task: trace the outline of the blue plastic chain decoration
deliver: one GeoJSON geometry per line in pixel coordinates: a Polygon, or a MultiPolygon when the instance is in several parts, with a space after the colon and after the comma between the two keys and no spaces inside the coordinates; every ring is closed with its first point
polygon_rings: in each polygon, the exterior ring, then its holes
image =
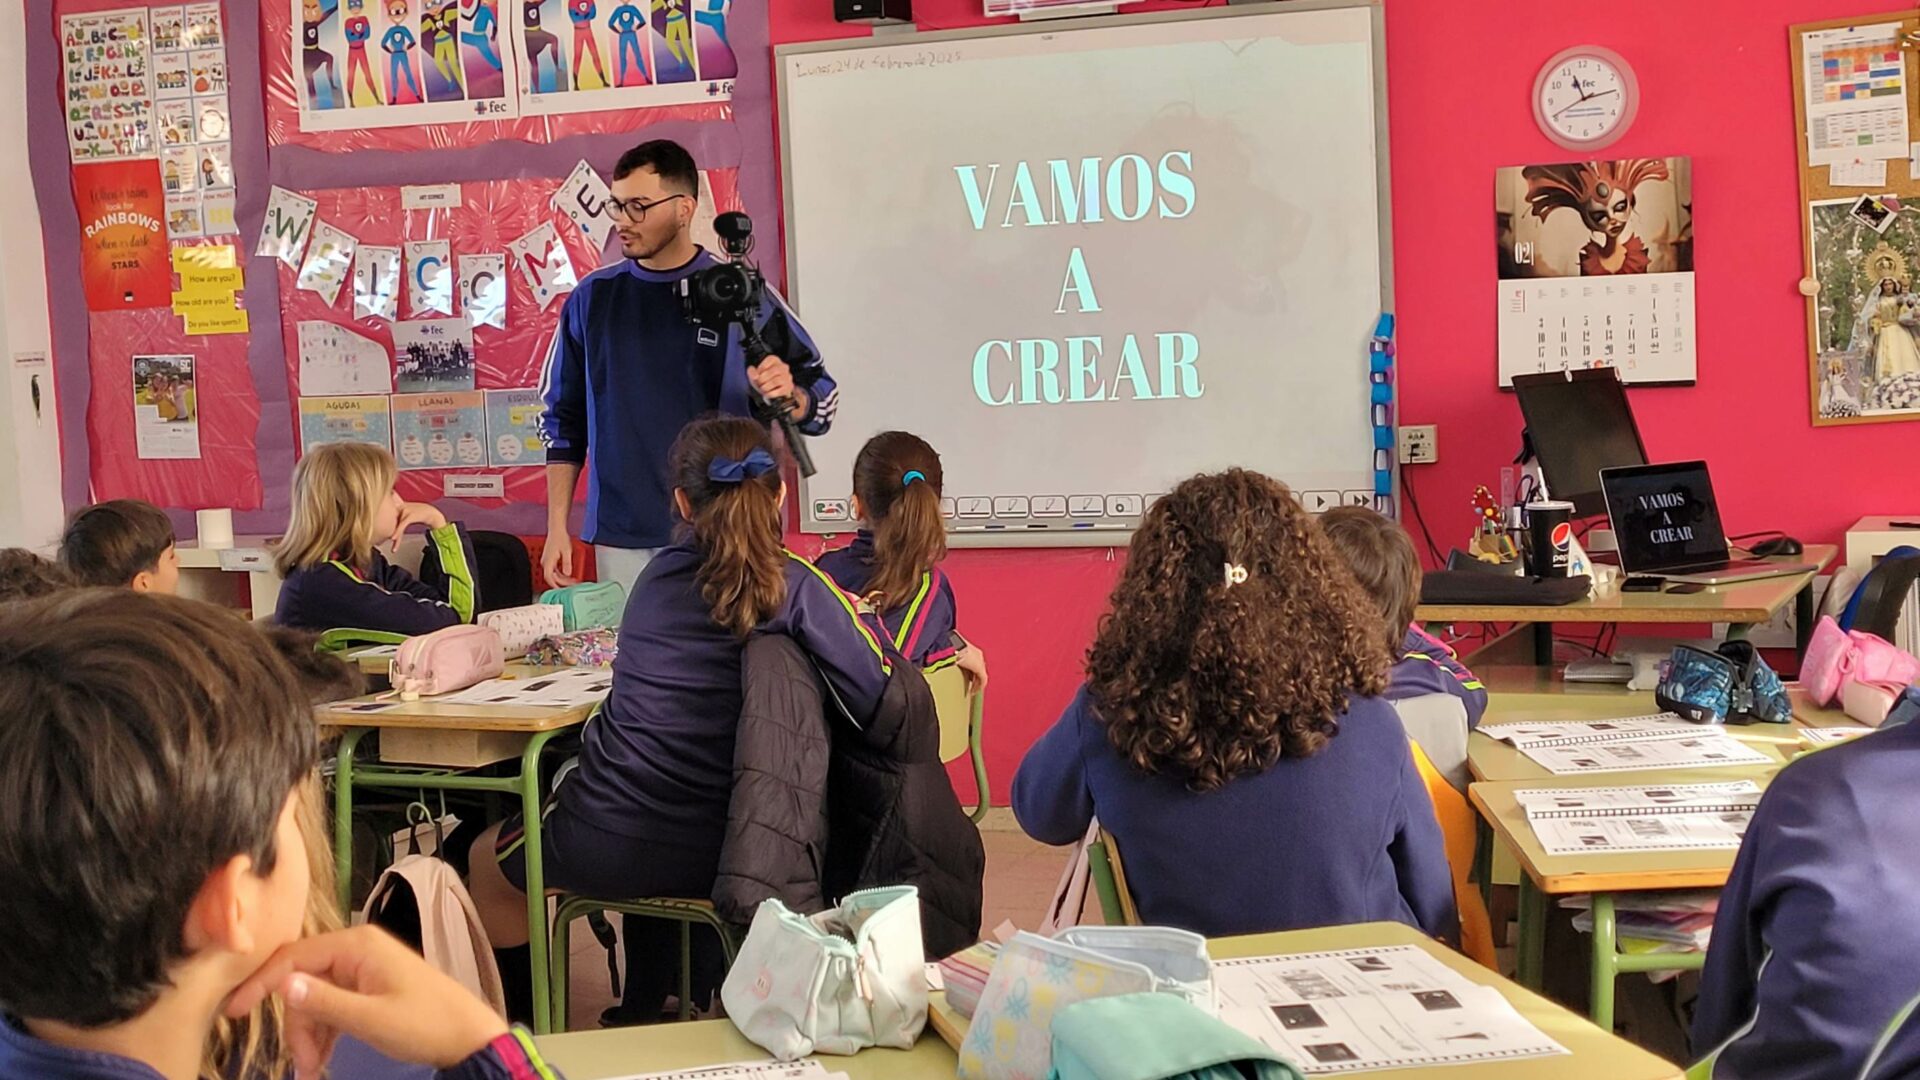
{"type": "Polygon", "coordinates": [[[1396,348],[1394,341],[1395,317],[1392,313],[1381,313],[1370,343],[1369,373],[1374,452],[1373,470],[1374,476],[1375,509],[1390,516],[1397,516],[1393,495],[1393,467],[1396,448],[1396,421],[1394,401],[1394,371],[1396,348]]]}

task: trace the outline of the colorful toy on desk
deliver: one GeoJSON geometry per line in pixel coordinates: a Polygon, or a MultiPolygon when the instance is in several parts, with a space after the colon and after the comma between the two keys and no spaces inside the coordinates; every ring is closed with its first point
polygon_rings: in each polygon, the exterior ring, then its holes
{"type": "Polygon", "coordinates": [[[1485,484],[1475,487],[1472,503],[1478,517],[1475,535],[1471,550],[1478,560],[1491,563],[1503,563],[1518,558],[1518,553],[1503,525],[1501,507],[1485,484]]]}

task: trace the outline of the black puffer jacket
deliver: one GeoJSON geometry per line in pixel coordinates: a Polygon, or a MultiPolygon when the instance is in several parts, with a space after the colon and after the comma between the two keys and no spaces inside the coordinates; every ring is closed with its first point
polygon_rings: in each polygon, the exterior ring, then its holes
{"type": "Polygon", "coordinates": [[[747,644],[743,668],[743,708],[736,740],[733,790],[713,900],[727,920],[745,925],[761,901],[776,897],[797,912],[811,914],[825,909],[854,890],[908,883],[919,888],[924,940],[930,960],[943,957],[978,941],[985,859],[979,834],[961,808],[938,756],[939,734],[933,698],[914,665],[896,660],[876,715],[864,728],[856,727],[837,705],[828,707],[825,685],[802,648],[783,635],[757,635],[747,644]]]}

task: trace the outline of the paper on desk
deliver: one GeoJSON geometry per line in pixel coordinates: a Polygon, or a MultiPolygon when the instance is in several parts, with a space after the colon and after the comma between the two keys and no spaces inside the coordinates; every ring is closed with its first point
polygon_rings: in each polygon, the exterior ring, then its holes
{"type": "Polygon", "coordinates": [[[1533,789],[1513,793],[1545,851],[1552,855],[1738,848],[1761,797],[1759,786],[1749,781],[1579,789],[1533,789]]]}
{"type": "Polygon", "coordinates": [[[1814,31],[1802,34],[1804,87],[1809,163],[1814,165],[1899,157],[1910,151],[1904,55],[1900,47],[1900,23],[1879,24],[1814,31]]]}
{"type": "Polygon", "coordinates": [[[1833,726],[1833,727],[1801,729],[1798,733],[1799,739],[1811,744],[1832,744],[1850,740],[1865,735],[1873,733],[1876,729],[1863,726],[1833,726]]]}
{"type": "Polygon", "coordinates": [[[1691,737],[1567,746],[1539,746],[1522,748],[1523,754],[1556,775],[1664,769],[1770,765],[1776,761],[1722,733],[1714,732],[1691,737]]]}
{"type": "Polygon", "coordinates": [[[1887,181],[1887,163],[1885,159],[1859,161],[1836,161],[1830,167],[1830,185],[1836,187],[1861,187],[1884,189],[1887,181]]]}
{"type": "Polygon", "coordinates": [[[821,1063],[812,1060],[790,1063],[763,1061],[713,1065],[690,1069],[621,1076],[610,1080],[836,1080],[844,1080],[845,1073],[828,1073],[821,1063]]]}
{"type": "Polygon", "coordinates": [[[1718,726],[1697,724],[1680,718],[1677,714],[1668,712],[1642,716],[1572,723],[1506,723],[1481,726],[1478,730],[1489,737],[1508,742],[1520,749],[1538,746],[1564,746],[1608,742],[1651,740],[1661,738],[1684,738],[1721,730],[1718,726]]]}
{"type": "Polygon", "coordinates": [[[611,689],[612,672],[599,669],[574,669],[531,678],[490,680],[457,692],[432,698],[435,703],[454,704],[568,708],[601,701],[611,689]]]}
{"type": "Polygon", "coordinates": [[[1274,957],[1215,960],[1214,977],[1223,1020],[1298,1064],[1307,1075],[1501,1060],[1569,1053],[1520,1015],[1495,988],[1476,984],[1419,947],[1405,945],[1274,957]]]}

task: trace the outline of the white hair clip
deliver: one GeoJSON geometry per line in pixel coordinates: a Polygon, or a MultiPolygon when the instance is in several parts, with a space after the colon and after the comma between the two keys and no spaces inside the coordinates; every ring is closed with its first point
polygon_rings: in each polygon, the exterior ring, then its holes
{"type": "Polygon", "coordinates": [[[1236,563],[1225,563],[1224,568],[1225,587],[1229,588],[1246,582],[1248,578],[1248,572],[1244,566],[1236,563]]]}

